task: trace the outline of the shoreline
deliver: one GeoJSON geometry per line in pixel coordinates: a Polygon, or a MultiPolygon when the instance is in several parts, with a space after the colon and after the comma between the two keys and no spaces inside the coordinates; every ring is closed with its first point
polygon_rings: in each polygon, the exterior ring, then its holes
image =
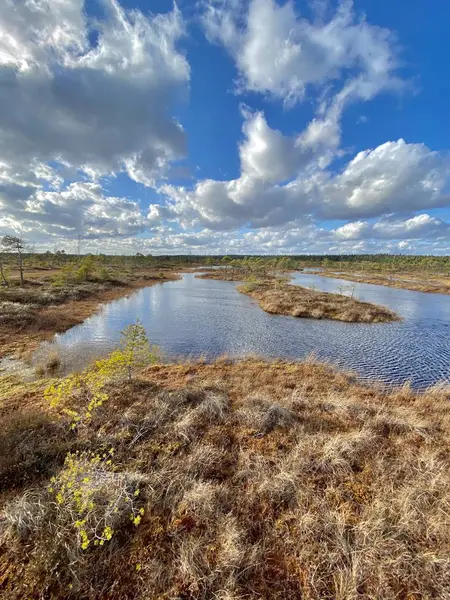
{"type": "Polygon", "coordinates": [[[329,278],[340,279],[351,282],[358,283],[365,283],[375,285],[424,293],[432,293],[437,294],[450,295],[450,278],[447,284],[438,279],[433,284],[433,281],[429,282],[414,281],[413,279],[404,279],[400,277],[396,279],[390,279],[386,276],[381,276],[365,274],[341,273],[330,271],[323,271],[312,274],[329,278]]]}
{"type": "Polygon", "coordinates": [[[289,316],[296,318],[329,319],[350,323],[387,323],[401,320],[401,317],[386,307],[373,303],[360,301],[345,295],[314,290],[298,285],[294,285],[278,280],[274,277],[264,278],[259,281],[246,281],[232,273],[215,272],[197,276],[200,278],[238,282],[237,291],[257,301],[260,307],[269,314],[289,316]]]}
{"type": "Polygon", "coordinates": [[[81,323],[86,319],[95,314],[101,305],[130,295],[137,290],[170,281],[174,281],[180,278],[178,271],[166,272],[164,278],[160,278],[144,275],[134,280],[115,285],[111,285],[105,289],[94,290],[88,297],[77,300],[71,300],[58,304],[40,307],[37,313],[38,318],[42,323],[31,323],[18,331],[14,324],[0,326],[0,359],[4,358],[9,355],[15,358],[20,358],[36,349],[41,342],[50,340],[56,333],[63,333],[69,329],[81,323]]]}

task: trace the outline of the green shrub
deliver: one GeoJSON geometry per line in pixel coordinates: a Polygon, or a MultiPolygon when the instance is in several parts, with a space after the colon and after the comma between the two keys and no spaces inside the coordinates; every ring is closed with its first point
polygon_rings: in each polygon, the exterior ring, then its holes
{"type": "Polygon", "coordinates": [[[111,276],[107,268],[106,267],[102,267],[99,271],[98,276],[102,281],[109,281],[111,278],[111,276]]]}
{"type": "Polygon", "coordinates": [[[44,396],[52,408],[58,409],[64,414],[70,417],[72,422],[71,428],[75,429],[79,426],[85,424],[91,419],[93,411],[99,407],[108,399],[108,395],[104,389],[106,378],[97,366],[83,372],[72,374],[59,381],[54,382],[49,385],[44,392],[44,396]]]}
{"type": "Polygon", "coordinates": [[[66,591],[63,597],[85,597],[85,591],[100,582],[103,586],[110,575],[109,565],[115,553],[106,551],[106,546],[110,545],[116,536],[131,535],[140,523],[144,513],[144,501],[142,491],[143,476],[132,472],[118,472],[112,464],[114,450],[96,454],[84,452],[67,454],[63,468],[51,479],[48,488],[29,490],[5,506],[3,513],[3,525],[10,539],[26,545],[27,558],[38,569],[53,578],[58,573],[58,586],[66,591]]]}
{"type": "Polygon", "coordinates": [[[69,264],[62,267],[55,277],[54,275],[52,282],[55,287],[63,286],[69,283],[73,283],[76,279],[75,274],[75,265],[69,264]]]}
{"type": "Polygon", "coordinates": [[[101,454],[87,453],[69,453],[66,458],[63,469],[51,479],[48,491],[54,496],[61,523],[72,529],[72,533],[76,535],[76,543],[84,551],[92,544],[102,546],[105,542],[110,541],[116,530],[123,527],[129,520],[138,527],[145,510],[139,506],[140,489],[136,482],[125,474],[116,472],[112,464],[113,449],[101,454]]]}
{"type": "Polygon", "coordinates": [[[134,324],[130,324],[122,331],[120,348],[112,352],[108,358],[98,361],[90,368],[80,373],[74,373],[61,380],[52,382],[44,392],[44,396],[52,408],[58,409],[62,414],[70,417],[72,429],[85,425],[90,421],[95,410],[103,405],[109,398],[105,385],[112,379],[126,376],[130,382],[137,368],[156,362],[156,351],[150,344],[144,326],[138,321],[134,324]]]}
{"type": "Polygon", "coordinates": [[[90,255],[83,257],[75,273],[75,280],[78,282],[83,282],[87,281],[92,278],[92,276],[95,270],[95,258],[90,255]]]}
{"type": "Polygon", "coordinates": [[[151,346],[145,329],[141,322],[137,319],[136,323],[126,326],[121,333],[121,337],[120,348],[115,351],[106,359],[97,363],[97,367],[103,377],[122,375],[126,375],[129,381],[132,381],[135,370],[157,361],[156,348],[151,346]]]}

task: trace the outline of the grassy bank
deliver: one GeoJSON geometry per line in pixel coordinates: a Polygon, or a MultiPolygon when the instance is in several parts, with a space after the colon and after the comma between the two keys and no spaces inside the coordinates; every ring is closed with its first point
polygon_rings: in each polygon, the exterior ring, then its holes
{"type": "Polygon", "coordinates": [[[227,269],[216,269],[218,270],[213,270],[197,275],[198,278],[203,279],[208,279],[228,281],[235,281],[233,282],[242,281],[244,275],[242,271],[227,269]]]}
{"type": "MultiPolygon", "coordinates": [[[[131,381],[113,380],[106,386],[107,398],[83,427],[70,428],[70,415],[49,408],[43,398],[42,383],[25,385],[11,379],[0,381],[1,424],[0,445],[0,596],[9,600],[40,598],[95,599],[237,599],[258,598],[323,600],[448,598],[450,593],[450,457],[449,448],[450,414],[449,391],[438,387],[418,395],[407,387],[394,391],[360,385],[350,377],[320,364],[249,361],[234,363],[224,360],[211,364],[156,365],[143,370],[131,381]]],[[[87,399],[79,395],[70,407],[82,409],[87,399]]]]}
{"type": "Polygon", "coordinates": [[[40,268],[26,271],[25,287],[19,287],[17,278],[11,280],[9,287],[0,287],[0,357],[10,353],[20,353],[32,351],[41,341],[52,338],[55,333],[60,333],[82,322],[97,310],[99,303],[111,301],[128,294],[141,287],[176,279],[178,276],[174,270],[167,269],[156,271],[149,269],[136,269],[132,272],[112,271],[102,274],[101,278],[94,272],[85,276],[82,281],[65,277],[62,269],[44,270],[40,268]]]}
{"type": "Polygon", "coordinates": [[[239,291],[258,301],[262,309],[271,314],[277,314],[303,318],[330,319],[347,322],[374,323],[389,322],[399,320],[398,316],[392,311],[382,306],[371,303],[359,301],[346,295],[327,293],[294,285],[285,284],[279,285],[273,282],[262,282],[260,283],[246,283],[238,287],[239,291]]]}
{"type": "Polygon", "coordinates": [[[347,281],[372,284],[429,293],[450,294],[450,277],[434,275],[426,275],[418,273],[397,273],[393,275],[385,274],[377,274],[361,272],[354,273],[350,272],[336,272],[327,270],[319,273],[321,276],[342,279],[347,281]]]}
{"type": "MultiPolygon", "coordinates": [[[[384,307],[371,303],[359,301],[346,295],[322,292],[312,289],[287,284],[285,280],[281,280],[273,275],[269,275],[262,281],[248,281],[237,287],[239,291],[257,300],[262,309],[271,314],[277,314],[302,318],[329,319],[351,322],[374,323],[395,321],[400,318],[392,311],[384,307]]],[[[202,274],[200,278],[230,281],[242,281],[242,272],[237,270],[224,269],[202,274]]]]}

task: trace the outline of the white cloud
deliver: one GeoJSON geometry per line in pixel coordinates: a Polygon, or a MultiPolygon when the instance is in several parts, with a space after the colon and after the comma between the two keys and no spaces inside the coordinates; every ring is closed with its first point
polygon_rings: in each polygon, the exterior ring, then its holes
{"type": "Polygon", "coordinates": [[[92,176],[125,170],[134,180],[149,184],[161,173],[168,161],[185,153],[185,140],[182,128],[171,116],[170,111],[176,96],[189,80],[189,66],[175,46],[184,30],[182,20],[176,7],[171,13],[147,17],[138,11],[125,11],[116,0],[103,0],[105,18],[94,23],[85,16],[83,0],[36,0],[28,2],[2,0],[0,18],[0,161],[12,165],[51,161],[82,169],[92,176]],[[98,40],[93,46],[89,41],[94,27],[98,40]]]}
{"type": "Polygon", "coordinates": [[[170,185],[161,186],[159,191],[169,198],[169,208],[173,217],[179,219],[184,226],[200,225],[215,229],[230,229],[244,225],[263,227],[281,224],[294,220],[312,210],[316,194],[315,185],[315,172],[326,166],[337,152],[339,140],[338,126],[331,115],[323,120],[313,120],[302,133],[286,137],[279,131],[270,128],[262,112],[253,113],[245,109],[243,113],[244,120],[243,127],[244,140],[239,147],[241,174],[239,178],[229,181],[201,180],[192,189],[170,185]]]}
{"type": "Polygon", "coordinates": [[[331,160],[340,142],[340,133],[338,121],[335,115],[330,114],[323,118],[315,118],[300,135],[286,136],[279,131],[270,128],[262,112],[251,113],[245,110],[243,130],[246,139],[240,146],[239,151],[242,173],[250,178],[266,182],[280,182],[291,179],[314,162],[318,163],[322,166],[326,166],[331,160]]]}
{"type": "Polygon", "coordinates": [[[348,223],[336,229],[331,232],[338,240],[355,240],[374,239],[399,240],[434,239],[440,237],[446,237],[450,239],[450,224],[439,218],[424,213],[405,219],[394,216],[384,217],[372,224],[366,221],[358,221],[348,223]]]}
{"type": "Polygon", "coordinates": [[[98,239],[93,238],[82,243],[84,251],[94,251],[119,252],[130,254],[138,252],[158,254],[178,254],[190,251],[200,254],[305,254],[352,253],[359,252],[368,253],[391,252],[428,253],[448,253],[450,249],[450,225],[438,219],[438,228],[433,232],[426,228],[417,229],[413,234],[410,221],[431,221],[436,218],[427,215],[419,215],[398,222],[396,232],[389,235],[381,235],[378,227],[383,221],[360,228],[360,234],[352,236],[339,235],[336,230],[328,230],[318,226],[310,219],[306,218],[288,227],[272,227],[249,231],[215,231],[206,228],[189,232],[178,232],[166,227],[156,227],[151,237],[141,238],[131,237],[98,239]],[[400,239],[405,235],[410,237],[400,239]]]}
{"type": "MultiPolygon", "coordinates": [[[[450,163],[447,156],[430,150],[423,144],[408,144],[402,139],[380,145],[376,148],[360,152],[336,174],[330,167],[330,160],[339,153],[336,140],[314,131],[317,122],[310,123],[303,133],[290,137],[270,128],[261,112],[253,113],[246,111],[244,115],[244,140],[240,146],[241,174],[238,179],[227,181],[203,180],[194,185],[192,189],[167,185],[159,189],[169,197],[169,211],[185,226],[199,225],[220,230],[244,226],[256,228],[288,224],[308,215],[324,219],[361,219],[380,216],[385,214],[429,209],[449,204],[450,163]]],[[[358,234],[355,223],[340,230],[341,239],[353,239],[358,234]]]]}
{"type": "Polygon", "coordinates": [[[26,197],[18,198],[6,205],[2,199],[0,186],[0,228],[6,231],[21,231],[27,238],[43,239],[49,236],[60,236],[74,239],[76,236],[102,238],[106,236],[121,236],[135,234],[154,226],[153,220],[143,214],[138,202],[119,197],[105,196],[99,184],[90,182],[74,182],[62,191],[45,191],[39,187],[31,191],[27,189],[26,197]]]}
{"type": "Polygon", "coordinates": [[[450,231],[450,227],[448,223],[439,218],[426,214],[420,214],[405,220],[400,220],[396,218],[389,218],[383,219],[374,225],[373,230],[374,237],[397,239],[412,239],[425,237],[430,238],[449,235],[450,231]]]}
{"type": "Polygon", "coordinates": [[[235,0],[205,0],[204,5],[203,22],[206,33],[210,40],[224,45],[234,58],[240,75],[240,86],[244,89],[272,95],[287,102],[295,102],[303,98],[308,86],[319,86],[348,77],[349,84],[345,86],[345,95],[356,95],[365,99],[372,98],[380,89],[399,85],[394,73],[397,66],[392,35],[388,30],[369,24],[362,18],[356,19],[351,0],[342,0],[334,14],[326,20],[317,15],[311,21],[296,12],[293,3],[289,1],[281,5],[274,0],[251,0],[249,4],[235,0]]]}
{"type": "Polygon", "coordinates": [[[186,153],[185,132],[174,117],[176,103],[187,90],[191,70],[177,43],[184,32],[183,20],[176,6],[170,13],[151,16],[124,9],[117,0],[102,0],[105,15],[95,23],[84,11],[84,0],[0,0],[0,231],[21,231],[30,239],[86,237],[91,249],[180,253],[188,248],[202,252],[248,253],[413,251],[419,245],[441,252],[449,246],[449,224],[425,211],[450,204],[450,165],[448,157],[416,142],[390,141],[357,154],[337,169],[335,160],[349,154],[341,142],[342,114],[350,102],[369,100],[382,91],[399,87],[395,45],[391,33],[356,17],[350,0],[340,0],[336,12],[317,14],[310,19],[295,12],[293,3],[270,0],[209,0],[203,3],[203,20],[208,38],[224,45],[237,62],[240,90],[258,92],[292,105],[313,93],[317,100],[315,116],[302,130],[288,135],[270,126],[263,112],[243,107],[243,137],[238,146],[240,173],[236,179],[220,181],[206,178],[186,187],[159,183],[163,201],[144,209],[140,202],[103,192],[102,176],[123,173],[144,186],[153,186],[170,172],[171,162],[186,153]],[[331,231],[317,224],[329,218],[349,221],[331,231]],[[133,239],[133,235],[152,233],[149,239],[133,239]]]}
{"type": "Polygon", "coordinates": [[[318,186],[322,201],[319,211],[322,216],[331,218],[370,217],[392,212],[411,211],[441,206],[449,203],[448,188],[450,173],[450,164],[447,157],[429,150],[424,144],[408,144],[401,139],[395,142],[388,142],[373,149],[358,153],[337,176],[328,175],[319,179],[318,186]]]}
{"type": "Polygon", "coordinates": [[[366,232],[371,232],[371,227],[368,222],[360,221],[356,222],[348,223],[336,229],[334,232],[337,238],[347,240],[361,239],[361,237],[365,237],[366,232]]]}
{"type": "MultiPolygon", "coordinates": [[[[308,86],[322,86],[321,99],[315,116],[302,132],[289,136],[269,126],[263,113],[244,109],[243,140],[239,146],[241,173],[237,179],[227,181],[203,180],[190,188],[165,186],[160,190],[168,196],[171,213],[185,226],[197,225],[222,230],[243,226],[258,228],[284,225],[309,215],[324,219],[364,219],[389,213],[428,209],[448,204],[449,163],[446,157],[430,150],[424,144],[409,144],[401,139],[359,153],[337,172],[331,168],[334,160],[345,155],[341,145],[341,119],[343,111],[350,101],[370,99],[381,91],[401,85],[396,74],[396,62],[391,33],[356,18],[350,1],[341,1],[337,10],[329,19],[308,19],[295,13],[292,2],[280,5],[273,0],[251,0],[247,3],[230,0],[212,0],[204,3],[203,23],[209,38],[223,44],[234,56],[246,89],[271,94],[284,100],[300,99],[308,86]],[[327,87],[331,80],[336,85],[327,87]]],[[[340,231],[341,239],[352,239],[359,236],[353,225],[340,231]]]]}

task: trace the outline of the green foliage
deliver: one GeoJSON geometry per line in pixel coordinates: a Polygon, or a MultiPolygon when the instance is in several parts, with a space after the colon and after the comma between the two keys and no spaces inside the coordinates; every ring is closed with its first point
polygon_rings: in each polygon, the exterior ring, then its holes
{"type": "Polygon", "coordinates": [[[74,262],[68,262],[64,264],[53,279],[53,284],[57,286],[63,286],[69,284],[76,284],[85,283],[92,280],[96,280],[107,281],[111,279],[110,272],[104,263],[104,257],[96,257],[89,255],[84,257],[80,261],[74,262]]]}
{"type": "Polygon", "coordinates": [[[278,277],[275,279],[274,286],[275,284],[275,289],[282,289],[286,287],[289,282],[289,279],[285,277],[278,277]]]}
{"type": "Polygon", "coordinates": [[[224,265],[227,266],[232,262],[232,259],[228,256],[224,256],[221,260],[220,262],[224,265]]]}
{"type": "Polygon", "coordinates": [[[97,363],[95,366],[81,373],[74,373],[59,381],[54,382],[47,387],[44,392],[44,396],[52,408],[59,409],[64,414],[70,417],[72,422],[70,427],[73,429],[85,424],[91,420],[93,412],[108,400],[108,395],[105,390],[106,377],[97,363]]]}
{"type": "Polygon", "coordinates": [[[90,255],[83,257],[75,273],[75,282],[84,282],[89,280],[92,276],[96,268],[94,256],[90,255]]]}
{"type": "Polygon", "coordinates": [[[69,283],[73,283],[75,280],[75,264],[67,264],[62,267],[57,274],[53,279],[53,285],[58,286],[63,286],[69,283]]]}
{"type": "Polygon", "coordinates": [[[246,283],[242,284],[241,288],[244,293],[248,293],[252,292],[258,288],[263,282],[259,280],[254,277],[248,277],[245,282],[246,283]]]}
{"type": "Polygon", "coordinates": [[[103,281],[109,281],[111,278],[111,276],[107,268],[105,267],[101,267],[99,270],[98,275],[99,279],[103,281]]]}
{"type": "Polygon", "coordinates": [[[135,324],[130,324],[122,331],[120,348],[112,352],[108,358],[95,362],[93,366],[80,373],[74,373],[61,380],[53,382],[45,389],[44,396],[52,408],[60,410],[62,414],[69,416],[71,420],[71,428],[75,429],[86,424],[90,421],[95,410],[102,406],[109,398],[105,385],[112,379],[125,376],[131,381],[136,369],[147,365],[156,362],[156,348],[151,348],[145,329],[138,319],[135,324]]]}
{"type": "MultiPolygon", "coordinates": [[[[108,360],[112,367],[112,371],[117,373],[124,372],[130,381],[132,378],[136,369],[147,365],[156,362],[155,348],[151,347],[145,328],[138,319],[136,323],[126,326],[121,333],[121,339],[120,348],[111,354],[108,360]]],[[[107,371],[109,366],[104,363],[103,368],[107,371]]]]}
{"type": "MultiPolygon", "coordinates": [[[[127,517],[135,526],[139,525],[145,510],[139,505],[140,488],[135,483],[129,482],[123,474],[117,473],[112,463],[113,448],[101,454],[83,452],[69,453],[66,457],[63,469],[55,476],[51,478],[48,490],[54,496],[59,515],[59,520],[76,535],[78,547],[85,551],[90,545],[101,546],[112,539],[118,526],[123,526],[127,517]]],[[[70,531],[65,534],[70,537],[70,531]]]]}

